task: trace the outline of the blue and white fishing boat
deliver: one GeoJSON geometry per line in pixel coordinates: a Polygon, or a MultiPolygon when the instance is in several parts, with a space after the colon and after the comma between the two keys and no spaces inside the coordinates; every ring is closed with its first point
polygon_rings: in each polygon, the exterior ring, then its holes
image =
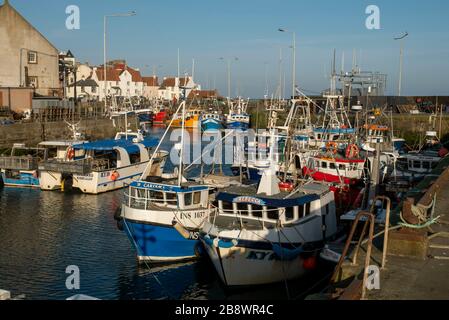
{"type": "Polygon", "coordinates": [[[0,179],[5,187],[20,187],[39,188],[39,182],[38,165],[40,160],[43,159],[45,149],[33,148],[29,148],[22,144],[14,144],[9,155],[0,156],[0,179]]]}
{"type": "Polygon", "coordinates": [[[201,231],[200,238],[216,270],[224,284],[228,286],[244,286],[269,284],[294,279],[304,275],[316,266],[316,260],[325,243],[336,235],[337,229],[334,195],[325,185],[313,182],[301,186],[291,193],[279,191],[279,181],[275,175],[275,170],[270,168],[265,170],[259,186],[233,186],[222,190],[218,193],[214,202],[218,212],[211,215],[201,231]]]}
{"type": "Polygon", "coordinates": [[[224,126],[224,121],[223,116],[217,113],[210,112],[204,114],[200,116],[201,126],[203,132],[216,132],[222,130],[224,126]]]}
{"type": "Polygon", "coordinates": [[[211,210],[208,205],[209,187],[191,183],[183,182],[179,185],[177,179],[166,179],[148,178],[149,182],[140,181],[132,182],[125,193],[125,200],[122,206],[121,216],[124,224],[124,229],[136,250],[139,261],[158,262],[173,262],[192,259],[197,256],[196,247],[198,243],[199,231],[211,210]]]}
{"type": "Polygon", "coordinates": [[[238,104],[236,106],[231,102],[229,102],[229,113],[226,120],[226,125],[227,129],[241,130],[244,131],[248,130],[250,126],[250,116],[247,112],[248,103],[239,98],[238,104]]]}
{"type": "MultiPolygon", "coordinates": [[[[121,208],[119,220],[119,225],[123,224],[123,228],[136,250],[139,261],[147,261],[152,263],[173,262],[196,258],[196,247],[198,243],[199,231],[212,210],[209,206],[208,200],[211,188],[200,183],[188,182],[183,176],[183,166],[182,162],[183,156],[184,134],[183,130],[179,151],[180,155],[179,168],[172,174],[164,174],[158,177],[153,176],[149,170],[145,170],[140,180],[130,184],[125,194],[125,198],[121,208]]],[[[183,117],[185,117],[185,100],[180,105],[176,113],[182,108],[183,117]]],[[[162,138],[157,150],[167,134],[174,120],[172,120],[162,138]]],[[[181,121],[184,127],[185,121],[181,121]]]]}
{"type": "Polygon", "coordinates": [[[160,139],[154,138],[139,139],[128,137],[125,133],[123,138],[119,138],[108,140],[103,140],[73,146],[74,154],[79,155],[74,159],[74,163],[67,162],[68,167],[78,163],[83,172],[73,171],[73,182],[72,187],[80,190],[84,193],[93,194],[97,194],[122,188],[134,181],[138,180],[148,165],[152,156],[151,170],[154,174],[161,173],[168,156],[168,151],[164,151],[152,152],[157,145],[160,139]]]}

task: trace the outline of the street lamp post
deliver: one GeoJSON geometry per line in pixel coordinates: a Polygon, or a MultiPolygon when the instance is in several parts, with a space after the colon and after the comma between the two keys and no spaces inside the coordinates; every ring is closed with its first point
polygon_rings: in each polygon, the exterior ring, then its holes
{"type": "Polygon", "coordinates": [[[402,36],[393,39],[400,42],[401,46],[400,51],[400,66],[399,75],[398,92],[398,96],[401,96],[402,94],[402,81],[403,63],[403,55],[404,47],[403,42],[402,40],[406,38],[409,35],[406,31],[402,36]]]}
{"type": "Polygon", "coordinates": [[[292,97],[294,100],[294,98],[296,94],[296,32],[293,31],[289,31],[285,29],[279,28],[278,31],[282,32],[291,33],[293,37],[293,56],[292,83],[292,97]]]}
{"type": "Polygon", "coordinates": [[[107,78],[107,18],[114,17],[124,17],[135,16],[136,12],[135,11],[131,11],[131,12],[119,14],[107,15],[104,16],[104,102],[105,110],[106,112],[107,104],[107,89],[108,85],[107,78]]]}

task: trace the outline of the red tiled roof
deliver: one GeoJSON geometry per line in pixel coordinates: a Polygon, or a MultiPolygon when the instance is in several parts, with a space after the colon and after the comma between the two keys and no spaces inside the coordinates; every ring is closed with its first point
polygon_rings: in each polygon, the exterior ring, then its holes
{"type": "Polygon", "coordinates": [[[130,67],[126,67],[126,69],[132,76],[132,81],[135,82],[143,82],[143,80],[140,71],[138,71],[130,67]]]}
{"type": "MultiPolygon", "coordinates": [[[[106,75],[107,81],[120,81],[120,74],[121,74],[119,70],[108,67],[106,71],[107,77],[106,75]]],[[[104,81],[104,68],[102,67],[100,67],[96,69],[96,74],[99,81],[104,81]]]]}
{"type": "Polygon", "coordinates": [[[204,98],[219,97],[218,91],[216,90],[192,90],[189,95],[188,98],[188,99],[192,99],[195,97],[200,98],[204,98]]]}
{"type": "Polygon", "coordinates": [[[154,76],[150,77],[142,77],[143,82],[148,86],[157,86],[155,87],[159,86],[158,83],[158,77],[154,76]]]}
{"type": "MultiPolygon", "coordinates": [[[[163,82],[161,86],[164,87],[175,87],[176,83],[176,78],[174,77],[164,78],[163,82]]],[[[188,77],[184,77],[179,79],[179,85],[182,86],[186,86],[188,83],[189,79],[188,77]]]]}

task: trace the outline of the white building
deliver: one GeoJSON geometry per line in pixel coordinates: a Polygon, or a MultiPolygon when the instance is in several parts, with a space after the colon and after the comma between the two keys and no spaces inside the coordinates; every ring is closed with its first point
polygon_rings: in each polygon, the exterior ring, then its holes
{"type": "MultiPolygon", "coordinates": [[[[77,96],[88,96],[90,100],[104,100],[105,85],[107,90],[107,95],[126,97],[144,96],[145,92],[145,84],[139,70],[127,66],[123,63],[115,63],[111,66],[108,66],[106,72],[106,82],[104,79],[104,67],[91,67],[86,64],[80,64],[77,68],[76,78],[77,86],[76,85],[77,96]]],[[[73,74],[70,79],[70,85],[67,91],[69,97],[73,98],[75,93],[74,86],[75,78],[73,74]]]]}
{"type": "Polygon", "coordinates": [[[159,93],[159,98],[166,100],[175,100],[173,99],[179,100],[183,90],[182,87],[189,88],[186,91],[186,97],[188,97],[191,91],[194,89],[200,90],[201,88],[199,85],[195,84],[191,76],[181,77],[183,78],[173,77],[164,77],[162,84],[158,91],[159,93]]]}
{"type": "Polygon", "coordinates": [[[149,77],[142,77],[142,78],[144,82],[144,92],[143,96],[148,99],[152,100],[153,99],[159,98],[158,89],[159,91],[158,77],[156,76],[153,76],[149,77]]]}

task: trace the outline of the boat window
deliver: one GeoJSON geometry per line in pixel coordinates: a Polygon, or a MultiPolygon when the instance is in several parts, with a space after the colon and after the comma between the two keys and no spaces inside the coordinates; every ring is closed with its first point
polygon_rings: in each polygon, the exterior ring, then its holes
{"type": "Polygon", "coordinates": [[[184,200],[184,204],[185,206],[189,206],[192,205],[193,195],[192,193],[186,193],[185,196],[184,200]]]}
{"type": "Polygon", "coordinates": [[[304,207],[305,206],[301,205],[298,207],[298,218],[300,219],[304,217],[304,207]]]}
{"type": "Polygon", "coordinates": [[[305,216],[309,216],[311,212],[311,203],[307,203],[305,206],[305,216]]]}
{"type": "Polygon", "coordinates": [[[431,169],[431,165],[430,162],[425,161],[423,162],[422,163],[422,168],[425,169],[431,169]]]}
{"type": "Polygon", "coordinates": [[[267,217],[268,219],[277,220],[279,219],[279,209],[275,207],[267,207],[267,217]]]}
{"type": "Polygon", "coordinates": [[[195,204],[195,205],[200,203],[201,201],[201,192],[195,192],[193,195],[193,204],[195,204]]]}
{"type": "Polygon", "coordinates": [[[346,168],[345,164],[340,164],[339,166],[339,170],[345,171],[346,169],[346,168]]]}
{"type": "Polygon", "coordinates": [[[331,169],[336,169],[336,164],[335,163],[331,163],[329,164],[330,168],[331,169]]]}
{"type": "Polygon", "coordinates": [[[228,213],[229,214],[233,212],[234,211],[233,206],[233,204],[229,202],[222,202],[222,207],[224,211],[224,213],[228,213]]]}
{"type": "Polygon", "coordinates": [[[137,198],[146,198],[146,190],[144,189],[136,189],[136,191],[137,195],[136,193],[137,198]]]}
{"type": "Polygon", "coordinates": [[[168,204],[175,204],[177,199],[177,197],[176,193],[166,193],[166,200],[168,204]]]}
{"type": "Polygon", "coordinates": [[[260,218],[264,217],[263,216],[263,207],[259,205],[254,205],[253,203],[252,208],[252,216],[260,218]]]}
{"type": "Polygon", "coordinates": [[[241,215],[248,215],[248,205],[243,203],[238,203],[237,206],[238,213],[241,215]]]}
{"type": "Polygon", "coordinates": [[[141,162],[141,160],[140,153],[136,154],[130,154],[130,163],[132,164],[136,164],[141,162]]]}
{"type": "Polygon", "coordinates": [[[413,168],[420,169],[421,167],[421,162],[419,161],[415,161],[417,160],[413,161],[413,168]]]}
{"type": "Polygon", "coordinates": [[[286,221],[290,221],[294,219],[294,207],[288,207],[290,208],[285,208],[285,219],[286,221]]]}
{"type": "Polygon", "coordinates": [[[327,169],[327,162],[322,162],[321,164],[321,168],[326,169],[327,169]]]}
{"type": "Polygon", "coordinates": [[[164,198],[164,196],[162,192],[158,191],[156,191],[150,190],[150,199],[153,200],[163,200],[164,198]]]}

